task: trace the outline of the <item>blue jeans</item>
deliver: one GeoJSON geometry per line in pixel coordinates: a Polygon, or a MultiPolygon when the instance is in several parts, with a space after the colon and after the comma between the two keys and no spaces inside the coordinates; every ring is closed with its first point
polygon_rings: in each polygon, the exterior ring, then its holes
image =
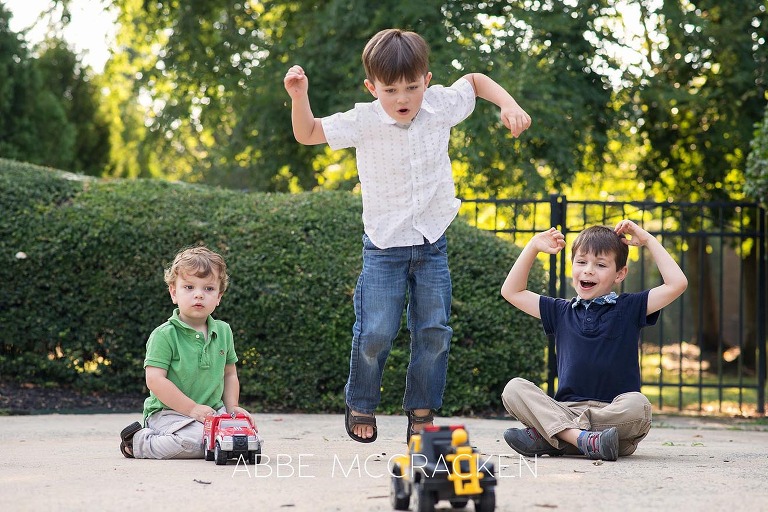
{"type": "Polygon", "coordinates": [[[407,371],[403,408],[407,410],[420,409],[437,409],[441,406],[446,380],[447,366],[452,330],[448,324],[450,313],[452,287],[447,258],[447,243],[445,235],[433,244],[426,242],[422,245],[379,249],[364,234],[363,239],[363,268],[358,280],[354,295],[355,322],[353,332],[349,377],[345,388],[346,402],[351,409],[359,413],[373,414],[380,401],[383,370],[394,340],[398,333],[407,296],[407,325],[411,334],[410,359],[407,371]]]}

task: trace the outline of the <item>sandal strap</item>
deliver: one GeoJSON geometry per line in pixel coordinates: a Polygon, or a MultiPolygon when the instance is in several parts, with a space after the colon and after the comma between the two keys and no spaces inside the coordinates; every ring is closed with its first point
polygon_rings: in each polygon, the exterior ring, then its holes
{"type": "Polygon", "coordinates": [[[369,416],[350,414],[350,422],[352,427],[359,425],[369,425],[376,426],[376,420],[375,416],[369,416]]]}
{"type": "Polygon", "coordinates": [[[434,414],[431,410],[427,415],[422,416],[418,416],[411,411],[408,411],[408,415],[410,420],[412,424],[421,424],[430,423],[434,421],[434,414]]]}

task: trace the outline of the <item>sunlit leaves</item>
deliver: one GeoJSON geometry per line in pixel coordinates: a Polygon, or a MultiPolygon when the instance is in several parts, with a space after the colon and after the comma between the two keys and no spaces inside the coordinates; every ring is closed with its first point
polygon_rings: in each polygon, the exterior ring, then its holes
{"type": "Polygon", "coordinates": [[[751,144],[751,151],[747,159],[745,191],[751,198],[758,201],[764,205],[768,202],[768,108],[766,108],[761,122],[755,125],[756,129],[754,138],[751,144]]]}
{"type": "Polygon", "coordinates": [[[647,26],[650,41],[665,41],[648,50],[659,58],[653,61],[653,73],[637,85],[634,101],[638,132],[650,149],[643,160],[641,175],[647,182],[654,182],[667,169],[672,169],[678,178],[674,183],[676,188],[668,192],[679,198],[710,200],[739,197],[742,181],[733,177],[744,168],[752,127],[762,111],[765,100],[760,92],[765,89],[768,70],[765,65],[765,37],[768,32],[765,3],[759,0],[733,2],[697,1],[673,1],[646,7],[649,18],[657,22],[656,26],[647,26]],[[663,34],[661,38],[649,34],[663,34]]]}

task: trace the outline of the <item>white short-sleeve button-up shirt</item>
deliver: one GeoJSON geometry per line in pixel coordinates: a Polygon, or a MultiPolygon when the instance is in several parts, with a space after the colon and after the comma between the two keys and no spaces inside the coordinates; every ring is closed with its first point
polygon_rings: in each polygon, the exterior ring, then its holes
{"type": "Polygon", "coordinates": [[[353,109],[323,118],[322,125],[329,146],[334,150],[352,147],[356,149],[357,168],[362,192],[364,229],[373,244],[380,248],[420,245],[427,239],[432,244],[444,233],[458,212],[460,201],[456,197],[448,150],[451,128],[469,116],[475,107],[475,91],[466,79],[460,79],[449,87],[431,86],[425,92],[420,111],[408,127],[398,124],[384,112],[378,100],[367,103],[357,103],[353,109]]]}

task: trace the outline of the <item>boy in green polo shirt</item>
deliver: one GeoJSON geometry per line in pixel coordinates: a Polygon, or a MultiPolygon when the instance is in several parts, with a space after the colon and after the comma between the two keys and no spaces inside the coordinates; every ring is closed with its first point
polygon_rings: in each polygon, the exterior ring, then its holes
{"type": "Polygon", "coordinates": [[[212,318],[211,314],[219,304],[229,280],[225,262],[221,256],[204,247],[195,247],[179,251],[170,267],[165,270],[165,278],[173,303],[178,306],[168,320],[153,331],[148,340],[144,364],[146,383],[151,393],[144,403],[144,427],[137,421],[122,430],[120,449],[125,457],[159,459],[188,458],[203,458],[203,425],[206,416],[218,413],[249,413],[239,406],[239,382],[235,364],[237,360],[231,328],[227,323],[212,318]]]}

